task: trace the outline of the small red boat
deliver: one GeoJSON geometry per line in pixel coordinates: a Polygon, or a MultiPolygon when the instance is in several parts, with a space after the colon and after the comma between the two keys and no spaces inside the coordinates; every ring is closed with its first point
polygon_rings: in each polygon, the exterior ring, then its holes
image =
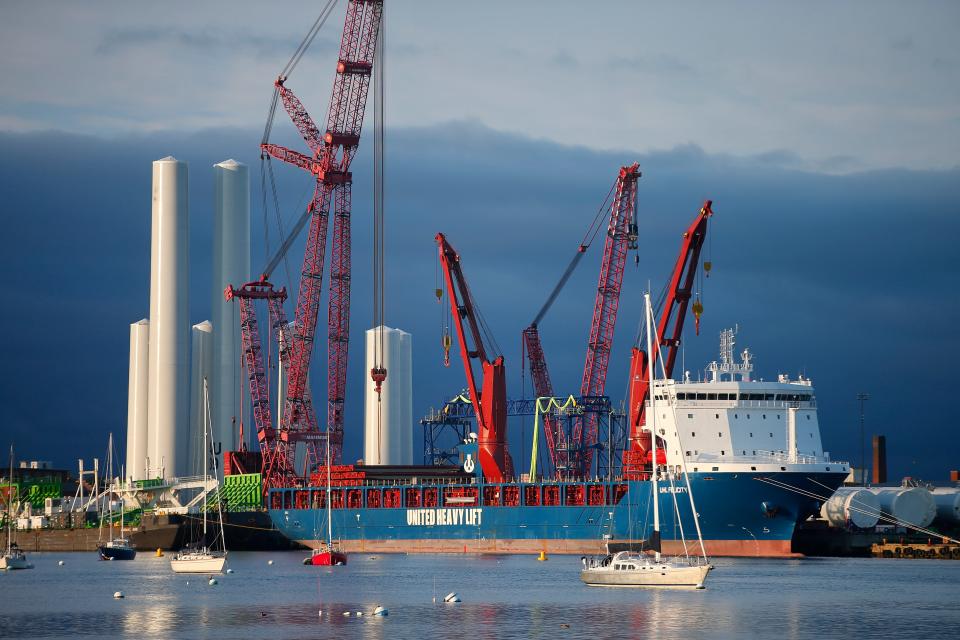
{"type": "Polygon", "coordinates": [[[311,556],[305,559],[304,564],[309,564],[315,566],[330,566],[345,565],[347,562],[347,555],[341,551],[334,547],[325,545],[323,548],[313,550],[311,556]]]}

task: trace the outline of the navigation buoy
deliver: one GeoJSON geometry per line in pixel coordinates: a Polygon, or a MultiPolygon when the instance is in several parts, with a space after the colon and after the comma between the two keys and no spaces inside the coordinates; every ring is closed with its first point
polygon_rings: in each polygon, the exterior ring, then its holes
{"type": "Polygon", "coordinates": [[[267,564],[269,565],[273,565],[274,563],[274,561],[272,560],[268,560],[267,564]]]}
{"type": "Polygon", "coordinates": [[[234,573],[234,570],[229,568],[226,571],[227,574],[231,574],[234,573]]]}
{"type": "Polygon", "coordinates": [[[163,552],[161,548],[157,548],[156,551],[156,557],[163,557],[163,552]]]}
{"type": "Polygon", "coordinates": [[[62,560],[61,560],[59,561],[58,562],[58,566],[64,566],[65,564],[66,563],[62,560]]]}
{"type": "Polygon", "coordinates": [[[218,583],[218,581],[214,578],[211,577],[208,581],[208,584],[211,586],[217,585],[218,583]]]}
{"type": "Polygon", "coordinates": [[[116,591],[112,596],[116,599],[120,599],[124,598],[124,595],[122,591],[116,591]]]}
{"type": "Polygon", "coordinates": [[[462,601],[456,592],[451,592],[444,598],[444,602],[449,603],[458,603],[462,601]]]}
{"type": "Polygon", "coordinates": [[[377,606],[374,610],[373,615],[379,617],[383,617],[388,616],[389,612],[385,607],[381,606],[377,606]]]}
{"type": "Polygon", "coordinates": [[[545,551],[541,551],[537,559],[539,561],[547,561],[548,559],[547,555],[545,551]]]}

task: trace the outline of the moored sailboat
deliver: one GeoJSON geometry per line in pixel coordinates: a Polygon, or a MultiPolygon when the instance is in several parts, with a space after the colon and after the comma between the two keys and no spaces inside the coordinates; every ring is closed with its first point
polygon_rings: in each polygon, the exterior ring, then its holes
{"type": "MultiPolygon", "coordinates": [[[[220,499],[216,499],[219,529],[212,542],[208,546],[207,537],[208,530],[207,517],[207,505],[202,505],[202,533],[199,539],[190,542],[185,549],[177,553],[175,557],[171,559],[171,569],[176,573],[221,573],[225,567],[227,555],[223,530],[223,520],[220,499]],[[220,543],[220,548],[216,549],[218,539],[220,543]]],[[[210,412],[207,380],[204,378],[204,423],[203,446],[204,486],[205,490],[208,483],[208,460],[211,453],[208,448],[207,434],[210,427],[210,412]]]]}
{"type": "MultiPolygon", "coordinates": [[[[136,556],[136,549],[129,539],[123,536],[124,528],[124,504],[121,496],[120,517],[120,528],[118,537],[113,537],[113,502],[114,490],[112,461],[113,457],[113,440],[111,432],[108,441],[108,471],[111,480],[107,493],[109,532],[107,542],[98,541],[97,549],[100,559],[105,561],[120,560],[133,560],[136,556]]],[[[103,531],[103,522],[101,517],[98,537],[102,537],[103,531]]],[[[124,472],[121,471],[121,478],[124,472]]]]}
{"type": "Polygon", "coordinates": [[[26,555],[13,540],[13,523],[14,515],[13,504],[14,500],[13,489],[13,448],[11,444],[10,451],[10,470],[8,478],[7,513],[7,541],[5,553],[0,558],[0,570],[20,570],[33,568],[26,555]]]}
{"type": "MultiPolygon", "coordinates": [[[[592,560],[583,557],[583,568],[580,575],[582,581],[589,586],[632,587],[685,587],[704,588],[704,582],[712,567],[707,558],[699,525],[699,521],[685,464],[681,466],[702,556],[688,554],[682,526],[680,532],[685,556],[669,559],[661,557],[659,499],[659,481],[661,477],[669,480],[674,510],[678,510],[676,499],[677,489],[671,472],[661,468],[657,455],[657,441],[660,434],[656,427],[656,411],[648,411],[652,459],[651,485],[653,494],[653,531],[646,544],[654,556],[630,551],[623,551],[592,560]]],[[[645,309],[647,328],[647,352],[654,356],[648,370],[650,380],[651,398],[655,397],[655,371],[659,358],[659,352],[652,349],[653,339],[659,346],[659,338],[653,335],[655,331],[649,294],[645,294],[645,309]]]]}
{"type": "Polygon", "coordinates": [[[338,544],[334,543],[332,535],[331,479],[330,468],[330,454],[329,439],[327,439],[326,452],[327,483],[326,492],[327,540],[321,547],[314,549],[309,557],[305,559],[304,564],[309,564],[315,566],[338,566],[347,564],[347,556],[338,544]]]}

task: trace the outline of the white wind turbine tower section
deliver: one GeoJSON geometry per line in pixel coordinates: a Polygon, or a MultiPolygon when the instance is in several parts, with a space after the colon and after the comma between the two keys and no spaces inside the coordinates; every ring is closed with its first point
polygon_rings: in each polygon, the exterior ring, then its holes
{"type": "Polygon", "coordinates": [[[148,443],[148,356],[149,322],[146,318],[130,325],[130,344],[128,386],[128,412],[126,462],[126,475],[135,479],[144,479],[146,475],[146,463],[148,443]]]}
{"type": "Polygon", "coordinates": [[[190,404],[191,410],[189,435],[184,444],[186,455],[184,468],[189,475],[199,475],[204,458],[201,446],[205,425],[205,412],[204,380],[209,378],[213,363],[213,340],[215,335],[210,320],[193,325],[191,329],[191,372],[190,379],[191,393],[190,404]]]}
{"type": "MultiPolygon", "coordinates": [[[[374,384],[369,375],[365,375],[365,412],[364,463],[372,465],[409,465],[413,463],[412,367],[412,336],[404,331],[383,326],[383,349],[381,360],[388,373],[382,387],[379,402],[374,384]]],[[[366,360],[365,373],[375,366],[374,362],[375,346],[381,328],[366,330],[366,360]]]]}
{"type": "Polygon", "coordinates": [[[222,451],[237,450],[238,412],[241,395],[240,391],[245,375],[240,358],[240,327],[235,306],[224,300],[224,290],[228,285],[241,286],[251,280],[250,253],[250,216],[249,173],[248,166],[230,159],[214,165],[214,203],[212,308],[213,340],[213,366],[211,380],[211,412],[214,446],[220,443],[222,451]]]}
{"type": "Polygon", "coordinates": [[[189,422],[189,347],[188,286],[189,254],[189,221],[187,164],[169,156],[153,162],[150,307],[149,341],[148,441],[149,477],[172,477],[183,471],[186,461],[177,457],[178,443],[185,441],[189,422]]]}

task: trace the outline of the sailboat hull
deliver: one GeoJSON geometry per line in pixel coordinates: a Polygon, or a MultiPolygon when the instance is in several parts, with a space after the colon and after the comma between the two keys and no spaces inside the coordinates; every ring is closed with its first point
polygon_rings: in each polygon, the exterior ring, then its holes
{"type": "Polygon", "coordinates": [[[707,576],[711,568],[709,565],[679,566],[667,564],[663,565],[654,564],[644,569],[622,570],[615,570],[607,568],[599,569],[586,569],[581,572],[581,580],[588,586],[624,587],[664,587],[703,588],[707,576]]]}
{"type": "Polygon", "coordinates": [[[171,569],[176,573],[200,573],[204,574],[221,573],[224,569],[227,557],[203,553],[191,553],[189,554],[181,554],[171,560],[171,569]]]}
{"type": "Polygon", "coordinates": [[[321,551],[317,550],[309,558],[309,564],[316,566],[329,566],[344,565],[348,562],[346,554],[336,551],[331,551],[327,550],[321,551]]]}
{"type": "Polygon", "coordinates": [[[33,565],[29,562],[25,556],[19,555],[5,555],[0,557],[0,570],[20,570],[33,568],[33,565]]]}
{"type": "Polygon", "coordinates": [[[98,550],[101,560],[134,560],[136,556],[136,549],[131,547],[103,545],[98,547],[98,550]]]}

